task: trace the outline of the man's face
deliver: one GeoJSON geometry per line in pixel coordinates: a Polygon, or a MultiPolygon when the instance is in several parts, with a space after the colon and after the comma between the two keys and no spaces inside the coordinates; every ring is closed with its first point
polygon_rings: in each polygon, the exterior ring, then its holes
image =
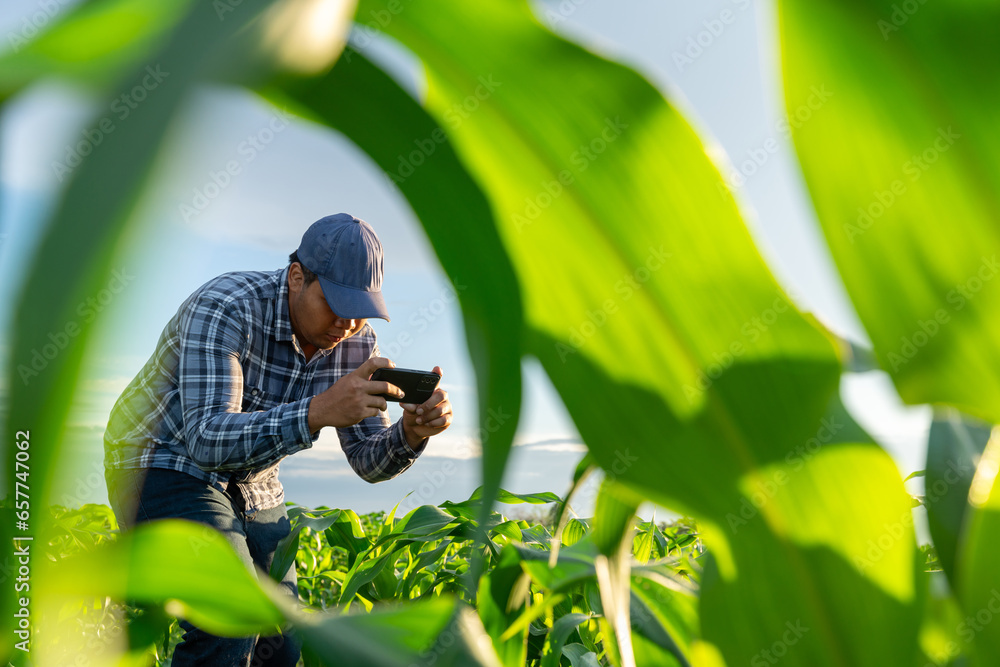
{"type": "Polygon", "coordinates": [[[331,349],[343,340],[355,334],[364,327],[367,319],[345,319],[340,317],[331,310],[325,298],[318,280],[306,285],[300,265],[296,263],[291,266],[288,274],[289,292],[289,313],[293,330],[296,336],[307,355],[312,354],[309,348],[322,349],[331,349]]]}

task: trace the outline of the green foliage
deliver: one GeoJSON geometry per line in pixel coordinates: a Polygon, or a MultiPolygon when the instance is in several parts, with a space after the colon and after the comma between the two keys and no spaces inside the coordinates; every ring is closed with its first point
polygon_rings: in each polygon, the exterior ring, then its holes
{"type": "MultiPolygon", "coordinates": [[[[405,516],[361,517],[349,509],[292,510],[295,530],[279,551],[271,576],[298,567],[304,612],[240,566],[222,542],[182,522],[160,522],[111,541],[106,510],[56,511],[44,522],[54,566],[42,559],[34,598],[55,656],[89,650],[78,638],[107,635],[130,616],[129,645],[108,648],[109,655],[140,661],[143,650],[165,658],[167,610],[221,632],[262,632],[286,622],[303,635],[309,663],[393,665],[429,657],[439,665],[734,665],[769,662],[780,650],[783,664],[847,667],[969,660],[987,666],[1000,652],[1000,624],[962,625],[994,607],[1000,585],[994,554],[1000,541],[1000,441],[990,436],[1000,398],[994,321],[1000,305],[997,273],[997,59],[1000,4],[779,0],[786,100],[802,170],[833,257],[872,340],[872,351],[841,343],[793,305],[764,263],[704,143],[675,104],[636,72],[559,38],[538,24],[525,1],[456,2],[361,0],[359,16],[390,16],[380,27],[421,60],[429,85],[419,104],[375,64],[350,49],[332,68],[348,25],[336,22],[323,59],[301,68],[285,57],[294,29],[276,44],[262,38],[269,27],[310,24],[299,3],[246,0],[224,18],[214,2],[97,0],[77,6],[26,47],[0,55],[0,102],[39,80],[58,76],[78,82],[105,100],[147,76],[152,62],[171,74],[154,98],[67,176],[18,301],[9,386],[17,386],[9,412],[32,426],[32,502],[45,505],[88,329],[30,383],[17,375],[38,340],[60,329],[73,307],[104,281],[115,244],[130,222],[169,124],[194,90],[210,81],[242,84],[355,141],[394,181],[415,211],[449,279],[468,287],[459,294],[477,384],[484,450],[482,491],[466,501],[418,508],[405,516]],[[595,465],[609,471],[592,518],[571,517],[570,494],[556,506],[551,524],[532,524],[494,511],[494,503],[549,503],[553,495],[511,495],[500,488],[521,405],[521,358],[539,358],[589,448],[572,481],[574,491],[595,465]],[[874,361],[889,372],[904,401],[935,403],[987,421],[980,425],[951,411],[932,428],[925,481],[934,548],[916,549],[911,500],[890,457],[850,417],[836,395],[842,370],[871,370],[874,361]],[[634,521],[636,509],[647,499],[694,517],[701,529],[634,521]],[[423,137],[440,137],[434,153],[413,174],[399,174],[397,158],[423,137]],[[458,124],[449,112],[472,96],[479,110],[458,124]],[[501,424],[487,422],[491,408],[513,415],[501,424]]],[[[2,653],[11,653],[10,588],[0,599],[2,653]]],[[[4,521],[0,536],[9,543],[12,521],[4,521]]]]}
{"type": "Polygon", "coordinates": [[[903,399],[911,403],[946,403],[992,423],[1000,419],[1000,374],[983,372],[983,362],[1000,354],[995,337],[1000,292],[992,281],[999,269],[993,256],[1000,244],[997,224],[1000,146],[995,128],[998,119],[997,88],[985,82],[994,80],[1000,53],[1000,4],[993,2],[896,3],[892,0],[781,0],[779,4],[787,108],[802,169],[825,236],[852,300],[870,336],[880,365],[891,375],[903,399]]]}
{"type": "MultiPolygon", "coordinates": [[[[474,605],[495,646],[510,646],[517,664],[558,665],[565,645],[585,645],[595,659],[605,659],[607,638],[599,622],[604,612],[597,592],[596,549],[588,530],[572,548],[564,550],[559,566],[575,572],[572,578],[559,577],[546,567],[553,538],[552,525],[530,524],[491,511],[488,518],[490,547],[484,551],[485,569],[477,590],[470,590],[464,575],[478,550],[475,514],[464,516],[481,498],[478,491],[468,501],[416,508],[400,520],[381,512],[359,516],[350,510],[310,509],[289,505],[292,530],[283,545],[294,545],[301,600],[311,608],[329,612],[312,618],[355,618],[341,615],[351,611],[364,615],[391,610],[393,603],[421,600],[433,604],[423,612],[439,614],[440,631],[448,625],[452,607],[434,602],[454,597],[474,605]],[[344,516],[350,516],[352,542],[328,528],[344,516]],[[525,533],[534,537],[522,543],[525,533]]],[[[161,560],[141,551],[154,534],[119,535],[109,507],[88,504],[78,510],[55,509],[49,554],[61,562],[58,585],[71,597],[60,607],[58,623],[44,617],[40,622],[44,630],[37,642],[60,638],[71,625],[81,634],[92,656],[110,651],[113,639],[128,639],[135,650],[147,652],[157,665],[166,664],[181,633],[176,619],[163,613],[162,601],[177,596],[170,613],[193,619],[224,635],[265,628],[288,614],[287,610],[270,617],[256,612],[276,608],[267,591],[245,580],[238,591],[265,597],[260,601],[227,598],[225,608],[205,608],[224,586],[234,586],[238,568],[224,561],[232,555],[214,543],[222,539],[182,522],[159,522],[156,541],[174,531],[170,538],[193,549],[189,559],[175,547],[168,556],[179,561],[170,574],[145,575],[142,583],[114,584],[123,567],[113,561],[123,554],[147,558],[149,570],[161,566],[161,560]],[[106,565],[104,575],[82,577],[99,569],[98,563],[106,565]],[[149,584],[170,588],[169,593],[150,591],[149,584]],[[205,574],[183,570],[185,561],[205,574]],[[140,606],[119,602],[126,599],[148,603],[140,606]],[[212,570],[213,557],[221,562],[212,570]],[[178,580],[194,577],[187,585],[178,580]]],[[[703,549],[691,524],[645,522],[624,536],[623,544],[632,544],[654,534],[655,547],[633,574],[630,586],[636,632],[681,655],[696,631],[696,593],[703,549]]],[[[303,625],[310,652],[336,651],[322,620],[303,625]]],[[[500,490],[507,503],[561,501],[555,494],[516,495],[500,490]]],[[[62,646],[56,641],[51,647],[67,657],[78,644],[62,646]]],[[[432,646],[418,646],[424,654],[436,651],[432,646]]]]}

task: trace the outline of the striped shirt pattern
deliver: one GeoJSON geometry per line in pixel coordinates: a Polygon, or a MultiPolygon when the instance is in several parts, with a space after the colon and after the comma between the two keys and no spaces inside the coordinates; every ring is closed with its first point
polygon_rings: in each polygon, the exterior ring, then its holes
{"type": "MultiPolygon", "coordinates": [[[[163,330],[153,355],[115,403],[105,435],[105,466],[111,468],[162,468],[185,472],[223,491],[234,481],[243,492],[248,513],[271,508],[284,502],[284,492],[277,476],[281,459],[313,445],[319,434],[308,431],[308,413],[311,399],[379,353],[375,333],[368,324],[330,350],[317,350],[307,364],[289,320],[287,267],[275,272],[229,272],[203,285],[185,301],[163,330]]],[[[370,483],[387,480],[408,469],[427,445],[426,437],[415,450],[406,442],[401,419],[392,425],[384,412],[337,431],[342,448],[356,473],[370,483]]]]}

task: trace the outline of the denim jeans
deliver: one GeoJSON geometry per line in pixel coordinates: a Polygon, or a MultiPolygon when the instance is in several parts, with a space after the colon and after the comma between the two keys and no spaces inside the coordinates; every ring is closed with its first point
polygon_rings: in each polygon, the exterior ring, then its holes
{"type": "MultiPolygon", "coordinates": [[[[290,532],[290,523],[284,506],[252,513],[246,512],[243,497],[236,484],[231,484],[226,494],[186,473],[163,469],[152,468],[132,470],[105,469],[111,505],[122,529],[132,529],[137,523],[164,518],[181,518],[208,525],[223,534],[247,567],[253,572],[255,565],[265,572],[269,571],[277,543],[290,532]]],[[[256,636],[232,638],[217,637],[197,628],[187,621],[181,621],[181,626],[186,632],[173,653],[172,667],[209,665],[215,667],[295,667],[300,655],[300,644],[294,636],[283,634],[267,637],[256,636]]],[[[297,580],[294,566],[289,569],[280,586],[297,599],[297,580]]]]}

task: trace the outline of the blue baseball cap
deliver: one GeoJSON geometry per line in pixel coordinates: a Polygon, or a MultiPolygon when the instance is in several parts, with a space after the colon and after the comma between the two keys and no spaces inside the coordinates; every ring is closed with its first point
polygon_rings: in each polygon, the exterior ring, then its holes
{"type": "Polygon", "coordinates": [[[336,315],[349,319],[379,318],[389,321],[388,313],[381,291],[383,272],[383,248],[372,227],[366,222],[347,213],[340,213],[323,218],[312,224],[303,236],[297,252],[298,259],[303,266],[317,275],[324,295],[330,307],[336,315]]]}

